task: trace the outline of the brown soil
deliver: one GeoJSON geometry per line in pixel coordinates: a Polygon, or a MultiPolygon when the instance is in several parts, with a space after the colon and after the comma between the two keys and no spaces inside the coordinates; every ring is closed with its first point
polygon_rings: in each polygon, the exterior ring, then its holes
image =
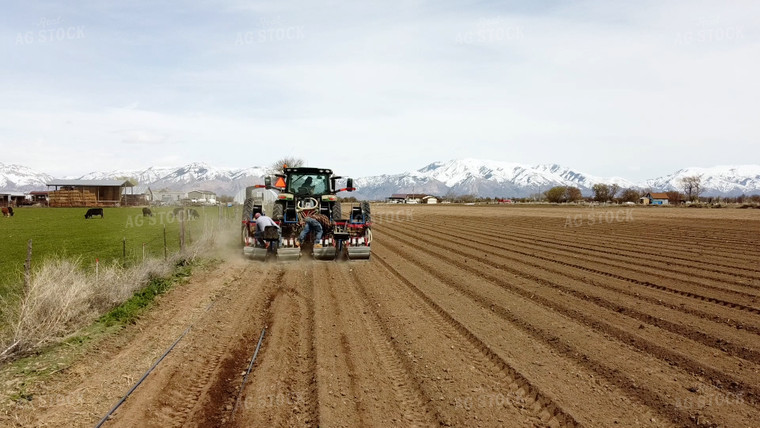
{"type": "Polygon", "coordinates": [[[30,404],[13,407],[0,422],[22,426],[93,426],[189,325],[189,333],[104,426],[522,426],[756,426],[760,412],[760,213],[736,210],[640,209],[618,215],[627,208],[546,208],[377,205],[376,209],[372,260],[345,263],[305,261],[288,264],[264,264],[233,257],[211,272],[203,273],[160,299],[158,306],[138,322],[44,384],[28,386],[36,395],[30,404]],[[239,388],[263,328],[267,334],[244,389],[239,388]]]}

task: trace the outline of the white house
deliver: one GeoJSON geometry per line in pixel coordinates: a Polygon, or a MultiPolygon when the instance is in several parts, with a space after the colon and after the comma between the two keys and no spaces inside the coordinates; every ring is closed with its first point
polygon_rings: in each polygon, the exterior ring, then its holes
{"type": "Polygon", "coordinates": [[[195,190],[197,191],[192,191],[188,192],[187,196],[193,203],[212,204],[216,204],[216,195],[214,192],[199,190],[195,190]]]}
{"type": "Polygon", "coordinates": [[[154,203],[158,203],[168,205],[172,205],[181,204],[182,200],[188,197],[185,192],[176,191],[172,191],[168,189],[161,189],[163,190],[153,191],[152,194],[154,203]]]}

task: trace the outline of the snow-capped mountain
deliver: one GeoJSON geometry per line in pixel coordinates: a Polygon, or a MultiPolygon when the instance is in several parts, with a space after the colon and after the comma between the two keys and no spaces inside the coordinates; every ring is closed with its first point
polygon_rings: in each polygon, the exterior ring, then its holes
{"type": "MultiPolygon", "coordinates": [[[[468,158],[443,162],[435,162],[415,171],[358,178],[355,181],[358,191],[350,195],[361,199],[382,200],[395,193],[424,193],[439,196],[469,194],[486,197],[523,197],[542,192],[559,185],[579,187],[584,195],[591,195],[593,185],[599,183],[616,184],[622,188],[630,187],[660,191],[680,189],[680,180],[687,176],[701,175],[703,196],[729,196],[760,193],[760,165],[728,166],[718,166],[710,168],[686,168],[669,175],[639,183],[635,183],[620,177],[598,177],[556,164],[525,165],[514,163],[472,159],[468,158]]],[[[178,191],[209,190],[221,195],[235,195],[247,186],[263,183],[263,177],[269,172],[263,166],[237,169],[217,168],[201,162],[195,162],[181,167],[151,167],[140,170],[116,170],[108,172],[91,172],[75,179],[112,179],[129,177],[156,190],[166,189],[178,191]]],[[[46,189],[45,183],[53,179],[50,175],[37,172],[27,167],[0,163],[0,190],[22,191],[46,189]]]]}
{"type": "Polygon", "coordinates": [[[241,189],[251,185],[263,183],[263,177],[266,173],[266,168],[256,167],[237,169],[216,168],[202,162],[194,162],[180,167],[152,167],[142,170],[118,170],[107,172],[93,172],[77,178],[84,179],[100,179],[133,178],[143,185],[149,185],[153,190],[168,189],[178,191],[203,190],[209,190],[221,195],[234,195],[241,189]]]}
{"type": "Polygon", "coordinates": [[[354,193],[346,196],[352,196],[362,199],[384,199],[395,193],[424,193],[434,195],[445,195],[449,190],[449,186],[442,182],[434,178],[429,177],[418,171],[392,175],[384,175],[360,178],[355,180],[355,187],[359,190],[354,193]]]}
{"type": "Polygon", "coordinates": [[[0,161],[0,189],[11,191],[27,191],[45,189],[45,183],[54,178],[49,175],[35,171],[25,166],[10,164],[5,164],[0,161]]]}
{"type": "Polygon", "coordinates": [[[153,189],[160,189],[165,188],[186,191],[197,189],[209,190],[221,195],[233,195],[245,187],[257,184],[263,184],[263,177],[266,173],[266,168],[258,167],[239,169],[231,169],[215,168],[203,163],[192,163],[176,169],[149,184],[153,189]]]}
{"type": "Polygon", "coordinates": [[[664,190],[682,190],[681,181],[684,177],[701,176],[702,196],[733,196],[756,193],[760,190],[760,165],[742,165],[740,166],[718,166],[707,168],[692,167],[679,170],[672,174],[662,177],[646,181],[642,187],[664,190]]]}
{"type": "Polygon", "coordinates": [[[586,194],[590,194],[592,186],[597,183],[618,184],[621,188],[637,186],[632,182],[618,177],[606,178],[597,177],[554,164],[530,166],[521,164],[468,158],[443,162],[434,162],[414,172],[363,178],[357,181],[360,195],[371,200],[389,195],[388,189],[394,189],[393,193],[428,193],[437,195],[454,194],[471,194],[486,197],[506,196],[515,197],[524,197],[547,190],[551,187],[561,185],[578,187],[586,194]]]}
{"type": "Polygon", "coordinates": [[[169,174],[177,168],[151,167],[143,170],[117,170],[106,172],[92,172],[76,178],[86,180],[93,180],[114,179],[126,177],[134,179],[141,183],[152,183],[169,174]]]}

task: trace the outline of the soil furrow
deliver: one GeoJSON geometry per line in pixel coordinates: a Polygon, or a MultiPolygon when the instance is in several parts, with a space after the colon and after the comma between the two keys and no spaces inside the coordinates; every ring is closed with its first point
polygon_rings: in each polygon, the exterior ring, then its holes
{"type": "MultiPolygon", "coordinates": [[[[664,361],[676,361],[696,375],[704,373],[724,383],[733,387],[732,393],[747,394],[752,401],[758,394],[756,388],[706,366],[701,365],[685,356],[642,339],[624,330],[591,318],[575,310],[569,309],[546,298],[540,298],[525,291],[504,283],[500,278],[485,274],[478,268],[469,268],[466,264],[450,259],[446,259],[450,264],[466,270],[470,270],[476,275],[487,278],[502,287],[506,287],[529,300],[536,300],[543,306],[550,307],[603,333],[614,335],[623,343],[630,341],[634,346],[635,351],[643,350],[664,361]]],[[[664,403],[659,399],[653,398],[656,394],[640,386],[630,388],[635,382],[633,377],[626,376],[599,361],[594,361],[585,353],[584,360],[593,361],[592,365],[598,373],[619,385],[628,385],[630,392],[649,406],[657,410],[662,414],[674,418],[674,422],[682,423],[690,418],[673,405],[664,403]]],[[[557,350],[577,357],[579,350],[573,344],[557,341],[557,337],[547,333],[514,315],[491,299],[486,298],[472,290],[449,281],[437,271],[430,270],[431,275],[436,276],[467,296],[477,301],[484,307],[495,311],[507,321],[519,324],[539,337],[558,346],[557,350]]],[[[395,237],[393,237],[413,248],[425,252],[425,248],[395,237]]],[[[647,369],[641,366],[636,377],[640,377],[647,369]]],[[[407,260],[418,263],[411,254],[407,254],[407,260]]],[[[440,260],[442,254],[434,254],[440,260]]]]}

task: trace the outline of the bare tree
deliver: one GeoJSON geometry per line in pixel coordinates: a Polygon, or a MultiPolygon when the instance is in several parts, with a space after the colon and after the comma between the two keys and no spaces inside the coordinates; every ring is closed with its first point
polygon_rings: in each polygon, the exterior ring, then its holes
{"type": "Polygon", "coordinates": [[[554,203],[560,203],[566,201],[567,191],[567,186],[555,186],[544,192],[544,195],[549,202],[554,203]]]}
{"type": "Polygon", "coordinates": [[[703,189],[702,190],[701,181],[702,175],[700,174],[701,175],[694,176],[694,188],[695,198],[698,202],[701,193],[703,189]]]}
{"type": "Polygon", "coordinates": [[[594,193],[594,200],[598,202],[607,202],[610,198],[610,186],[602,183],[598,183],[591,186],[594,193]]]}
{"type": "Polygon", "coordinates": [[[457,198],[458,201],[465,203],[471,203],[476,201],[476,196],[471,194],[462,194],[464,195],[459,195],[457,198]]]}
{"type": "Polygon", "coordinates": [[[620,198],[622,202],[637,202],[641,196],[642,194],[637,190],[633,188],[627,188],[629,189],[624,189],[622,193],[620,198]]]}
{"type": "Polygon", "coordinates": [[[303,159],[290,156],[285,157],[281,158],[274,162],[269,166],[268,171],[271,174],[283,174],[286,167],[298,167],[302,166],[306,163],[303,159]]]}
{"type": "Polygon", "coordinates": [[[683,195],[678,191],[670,191],[666,192],[667,196],[668,196],[669,204],[674,205],[679,205],[681,202],[683,198],[682,197],[683,195]]]}
{"type": "Polygon", "coordinates": [[[573,202],[578,201],[582,199],[582,194],[580,189],[576,187],[567,187],[566,194],[566,200],[573,202]]]}
{"type": "Polygon", "coordinates": [[[699,199],[699,196],[702,190],[701,187],[701,175],[695,175],[681,178],[681,184],[682,188],[690,201],[697,200],[699,199]]]}
{"type": "Polygon", "coordinates": [[[621,187],[617,184],[612,184],[610,185],[609,186],[609,196],[610,200],[615,200],[617,194],[621,189],[621,187]]]}

